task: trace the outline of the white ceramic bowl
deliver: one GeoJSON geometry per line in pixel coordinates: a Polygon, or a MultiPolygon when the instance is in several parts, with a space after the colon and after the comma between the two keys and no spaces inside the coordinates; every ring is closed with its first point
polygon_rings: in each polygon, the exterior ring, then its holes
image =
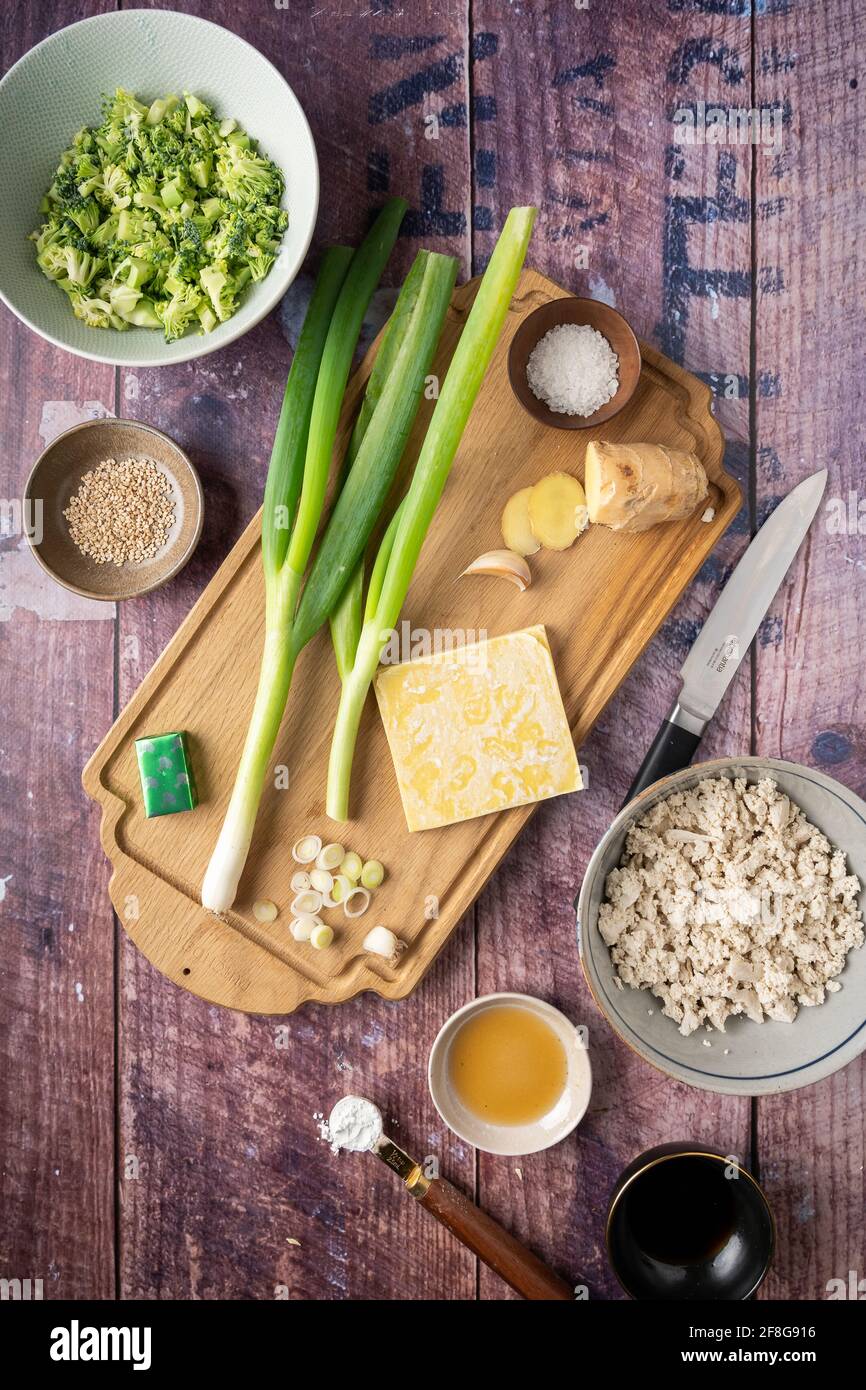
{"type": "Polygon", "coordinates": [[[441,1118],[457,1136],[481,1150],[499,1155],[524,1156],[554,1146],[573,1131],[585,1114],[591,1096],[592,1082],[588,1050],[578,1030],[560,1011],[546,1001],[518,993],[502,992],[479,997],[455,1012],[440,1029],[431,1050],[428,1067],[428,1079],[431,1096],[441,1118]],[[449,1049],[460,1028],[470,1016],[483,1009],[498,1005],[513,1005],[527,1008],[544,1020],[558,1036],[565,1049],[568,1067],[565,1088],[559,1100],[550,1113],[529,1125],[495,1125],[482,1120],[463,1105],[450,1084],[448,1061],[449,1049]]]}
{"type": "MultiPolygon", "coordinates": [[[[649,1063],[676,1079],[705,1090],[734,1095],[772,1094],[797,1089],[830,1075],[866,1050],[866,944],[851,951],[839,981],[843,988],[819,1006],[800,1008],[793,1023],[766,1021],[759,1024],[741,1015],[728,1021],[725,1033],[698,1031],[684,1038],[675,1022],[661,1014],[661,1003],[647,990],[617,987],[611,955],[598,930],[598,913],[608,873],[619,863],[629,825],[672,792],[691,787],[704,778],[722,776],[744,777],[751,783],[769,776],[846,857],[849,869],[866,885],[866,804],[847,788],[821,772],[781,760],[745,757],[696,764],[647,788],[618,815],[591,857],[578,900],[578,939],[582,966],[596,1003],[618,1035],[649,1063]]],[[[859,901],[866,910],[866,892],[859,901]]]]}
{"type": "Polygon", "coordinates": [[[278,303],[297,274],[310,243],[318,207],[318,166],[311,131],[301,106],[285,79],[254,47],[222,27],[193,16],[170,11],[137,9],[108,12],[59,30],[23,56],[0,82],[0,186],[4,191],[0,206],[0,296],[19,318],[48,341],[84,357],[118,365],[144,367],[183,362],[220,349],[253,327],[278,303]],[[81,125],[98,123],[102,94],[112,92],[120,85],[144,99],[189,90],[214,106],[218,114],[234,118],[284,173],[289,224],[275,265],[262,281],[248,286],[237,312],[207,335],[194,333],[167,344],[161,331],[136,328],[123,332],[90,328],[74,316],[65,295],[39,271],[29,233],[40,224],[39,205],[62,154],[81,125]]]}

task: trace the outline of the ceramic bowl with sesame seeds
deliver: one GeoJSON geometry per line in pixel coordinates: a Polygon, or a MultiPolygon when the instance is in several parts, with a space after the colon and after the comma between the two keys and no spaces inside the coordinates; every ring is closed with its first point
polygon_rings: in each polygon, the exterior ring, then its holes
{"type": "Polygon", "coordinates": [[[204,504],[200,479],[190,459],[176,443],[158,429],[131,420],[97,419],[84,422],[58,436],[36,460],[23,493],[22,521],[33,555],[45,571],[62,586],[84,597],[108,602],[147,594],[175,577],[190,559],[201,534],[204,504]]]}

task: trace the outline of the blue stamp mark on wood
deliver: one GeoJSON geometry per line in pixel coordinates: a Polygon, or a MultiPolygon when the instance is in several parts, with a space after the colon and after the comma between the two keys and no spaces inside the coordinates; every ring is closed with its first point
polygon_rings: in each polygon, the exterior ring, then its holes
{"type": "Polygon", "coordinates": [[[745,81],[746,73],[737,51],[722,43],[716,43],[709,35],[688,40],[675,50],[669,65],[667,76],[668,81],[678,86],[686,86],[695,67],[699,65],[711,65],[718,69],[724,82],[730,86],[739,86],[745,81]]]}
{"type": "Polygon", "coordinates": [[[376,34],[371,37],[370,46],[370,55],[372,59],[391,61],[396,60],[407,54],[421,53],[445,40],[445,35],[394,36],[385,34],[376,34]]]}
{"type": "Polygon", "coordinates": [[[464,72],[463,54],[451,54],[402,78],[371,94],[368,103],[368,123],[375,126],[396,117],[408,109],[420,105],[426,96],[446,90],[462,80],[464,72]]]}
{"type": "Polygon", "coordinates": [[[834,765],[844,762],[851,757],[853,750],[850,738],[842,732],[833,730],[826,730],[817,734],[812,744],[812,754],[816,761],[825,765],[834,765]]]}
{"type": "Polygon", "coordinates": [[[688,233],[690,226],[722,222],[748,223],[750,219],[750,200],[738,196],[735,191],[737,164],[734,155],[727,150],[718,155],[716,194],[703,196],[675,194],[667,197],[663,236],[663,289],[664,317],[658,331],[663,351],[679,364],[683,362],[691,299],[697,297],[750,298],[753,280],[750,271],[705,268],[690,264],[688,253],[688,233]]]}
{"type": "Polygon", "coordinates": [[[443,165],[423,165],[421,172],[421,201],[419,210],[410,209],[405,216],[400,232],[400,236],[420,237],[434,235],[449,237],[463,235],[466,230],[466,217],[464,211],[447,209],[444,204],[445,196],[445,179],[443,165]]]}

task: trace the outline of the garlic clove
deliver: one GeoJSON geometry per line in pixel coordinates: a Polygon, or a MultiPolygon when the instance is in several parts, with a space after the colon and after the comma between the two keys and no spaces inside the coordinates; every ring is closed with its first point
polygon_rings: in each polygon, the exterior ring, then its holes
{"type": "Polygon", "coordinates": [[[496,550],[481,555],[463,571],[461,577],[468,575],[481,575],[504,578],[515,585],[522,593],[531,585],[531,572],[525,558],[510,550],[496,550]]]}

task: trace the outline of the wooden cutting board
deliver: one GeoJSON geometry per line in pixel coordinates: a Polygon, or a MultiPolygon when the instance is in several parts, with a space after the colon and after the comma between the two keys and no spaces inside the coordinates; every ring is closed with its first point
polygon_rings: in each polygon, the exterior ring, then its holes
{"type": "MultiPolygon", "coordinates": [[[[213,1002],[256,1013],[287,1014],[308,1000],[337,1005],[367,988],[393,1000],[411,993],[532,812],[529,806],[414,835],[407,831],[389,751],[372,693],[365,711],[354,767],[350,824],[338,827],[324,815],[325,774],[339,687],[328,635],[320,632],[299,660],[274,760],[288,770],[288,790],[268,783],[235,908],[223,920],[204,911],[197,895],[226,807],[256,686],[262,630],[263,592],[259,516],[255,517],[86,767],[83,787],[102,806],[101,841],[113,867],[110,895],[124,928],[149,960],[176,983],[213,1002]],[[325,914],[337,930],[333,947],[320,953],[288,934],[292,844],[306,832],[383,861],[389,873],[364,917],[345,923],[340,910],[325,914]],[[201,799],[196,811],[147,820],[143,813],[133,740],[180,729],[187,730],[201,799]],[[395,969],[360,948],[364,935],[378,921],[387,924],[410,945],[395,969]],[[271,898],[281,910],[274,924],[259,924],[250,910],[258,898],[271,898]]],[[[500,579],[458,577],[479,553],[501,547],[499,516],[509,494],[556,469],[582,475],[588,431],[552,430],[534,422],[511,393],[506,366],[510,339],[523,317],[548,298],[567,293],[535,271],[525,270],[427,539],[402,614],[413,628],[479,637],[545,623],[569,720],[578,749],[604,707],[740,507],[739,488],[722,469],[723,437],[710,411],[710,392],[698,380],[645,344],[641,380],[629,405],[597,433],[606,440],[659,442],[698,453],[710,478],[713,520],[691,519],[630,537],[592,526],[566,553],[540,552],[531,558],[533,585],[524,595],[500,579]]],[[[456,290],[434,368],[442,378],[478,285],[475,280],[456,290]]],[[[340,458],[376,349],[375,343],[348,389],[336,452],[340,458]]],[[[434,403],[425,401],[403,463],[411,468],[434,403]]]]}

